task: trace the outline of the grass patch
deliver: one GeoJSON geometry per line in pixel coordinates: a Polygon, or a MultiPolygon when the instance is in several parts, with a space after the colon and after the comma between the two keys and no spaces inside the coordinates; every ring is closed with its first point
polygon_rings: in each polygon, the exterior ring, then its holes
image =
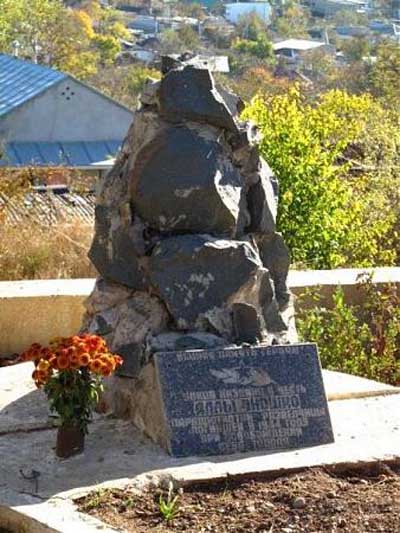
{"type": "Polygon", "coordinates": [[[50,226],[46,226],[30,221],[16,225],[3,224],[0,228],[0,281],[39,279],[80,278],[96,277],[96,273],[87,256],[93,234],[93,228],[89,225],[78,222],[70,224],[62,223],[50,226]]]}

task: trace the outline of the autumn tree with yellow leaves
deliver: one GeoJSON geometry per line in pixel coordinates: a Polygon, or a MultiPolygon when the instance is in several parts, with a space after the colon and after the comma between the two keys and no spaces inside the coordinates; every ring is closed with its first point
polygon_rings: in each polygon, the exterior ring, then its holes
{"type": "Polygon", "coordinates": [[[85,2],[80,9],[73,9],[65,6],[61,0],[0,0],[0,53],[17,53],[21,57],[45,64],[84,79],[96,73],[99,65],[108,65],[113,62],[116,56],[121,51],[120,38],[126,38],[128,34],[126,29],[119,19],[115,10],[101,8],[97,1],[85,2]]]}

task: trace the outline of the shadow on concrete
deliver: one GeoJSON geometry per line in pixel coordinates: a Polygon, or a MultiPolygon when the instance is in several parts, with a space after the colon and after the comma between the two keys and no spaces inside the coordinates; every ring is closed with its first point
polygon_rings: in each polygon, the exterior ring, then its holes
{"type": "Polygon", "coordinates": [[[263,452],[225,456],[174,458],[148,438],[129,421],[117,419],[112,415],[95,415],[94,420],[90,425],[83,453],[74,457],[62,460],[56,457],[55,448],[57,428],[53,427],[54,421],[49,420],[46,399],[42,391],[36,390],[24,395],[7,405],[0,413],[1,425],[3,429],[9,420],[9,431],[0,435],[0,505],[2,502],[2,489],[10,489],[15,496],[14,505],[18,505],[22,494],[46,499],[65,491],[91,486],[109,481],[130,478],[146,474],[149,480],[163,470],[188,465],[195,465],[199,470],[212,469],[213,464],[244,459],[250,457],[270,455],[263,452]]]}

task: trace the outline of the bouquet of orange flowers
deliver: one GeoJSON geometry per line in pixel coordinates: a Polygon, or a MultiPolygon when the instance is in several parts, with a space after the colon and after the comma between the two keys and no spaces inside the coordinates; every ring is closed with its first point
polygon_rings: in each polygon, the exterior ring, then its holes
{"type": "Polygon", "coordinates": [[[107,347],[105,340],[98,336],[86,334],[60,338],[52,340],[47,348],[35,343],[19,357],[23,361],[32,361],[36,367],[32,375],[37,388],[43,388],[50,402],[50,409],[57,412],[60,418],[61,426],[78,428],[81,432],[86,433],[93,409],[96,407],[102,387],[102,377],[110,376],[115,369],[123,363],[122,358],[118,355],[111,353],[107,347]]]}

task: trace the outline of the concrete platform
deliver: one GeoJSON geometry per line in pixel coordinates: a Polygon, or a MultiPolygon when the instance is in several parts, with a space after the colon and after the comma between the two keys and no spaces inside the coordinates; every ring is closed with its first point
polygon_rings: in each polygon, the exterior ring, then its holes
{"type": "Polygon", "coordinates": [[[52,426],[43,392],[35,389],[31,381],[32,363],[24,364],[0,369],[0,525],[6,527],[31,517],[36,519],[24,530],[20,522],[17,531],[65,531],[111,531],[75,511],[71,500],[97,486],[118,486],[131,485],[141,487],[167,479],[174,479],[183,484],[195,481],[219,479],[228,476],[281,472],[315,466],[366,463],[378,461],[400,461],[400,389],[334,372],[324,372],[325,386],[331,399],[329,406],[336,443],[280,453],[256,453],[206,458],[193,457],[181,459],[173,458],[141,434],[130,422],[118,420],[111,416],[97,416],[91,426],[84,453],[68,460],[59,460],[54,453],[56,431],[52,426]],[[28,480],[34,470],[39,473],[36,480],[28,480]],[[44,530],[41,523],[47,524],[44,530]]]}

